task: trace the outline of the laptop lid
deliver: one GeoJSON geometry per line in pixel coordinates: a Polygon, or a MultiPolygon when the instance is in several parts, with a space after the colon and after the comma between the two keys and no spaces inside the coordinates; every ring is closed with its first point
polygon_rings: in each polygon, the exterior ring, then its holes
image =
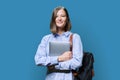
{"type": "Polygon", "coordinates": [[[58,56],[67,51],[70,51],[70,42],[63,42],[56,41],[52,42],[49,42],[49,56],[58,56]]]}

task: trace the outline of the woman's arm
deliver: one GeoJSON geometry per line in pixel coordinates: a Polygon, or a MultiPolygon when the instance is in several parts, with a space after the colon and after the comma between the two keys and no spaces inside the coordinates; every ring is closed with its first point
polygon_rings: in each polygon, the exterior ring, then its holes
{"type": "Polygon", "coordinates": [[[37,51],[35,55],[35,61],[36,65],[41,65],[45,66],[58,64],[58,59],[57,61],[58,57],[59,56],[52,56],[54,57],[47,56],[46,48],[47,48],[49,37],[50,39],[50,35],[46,35],[48,36],[43,37],[40,44],[39,45],[37,51]]]}
{"type": "Polygon", "coordinates": [[[72,59],[64,61],[65,62],[59,62],[59,64],[55,66],[57,69],[67,69],[68,70],[75,69],[80,66],[82,65],[83,51],[82,43],[79,35],[78,34],[74,34],[73,37],[73,44],[72,55],[72,59]]]}

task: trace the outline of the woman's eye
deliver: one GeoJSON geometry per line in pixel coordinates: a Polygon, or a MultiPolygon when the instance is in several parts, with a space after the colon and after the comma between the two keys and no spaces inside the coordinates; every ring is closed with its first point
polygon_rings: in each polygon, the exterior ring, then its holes
{"type": "Polygon", "coordinates": [[[62,17],[67,17],[64,15],[62,15],[62,17]]]}

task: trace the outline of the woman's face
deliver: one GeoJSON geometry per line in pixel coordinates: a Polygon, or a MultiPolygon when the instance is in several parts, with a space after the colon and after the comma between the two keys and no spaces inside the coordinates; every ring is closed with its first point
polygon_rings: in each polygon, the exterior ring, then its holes
{"type": "Polygon", "coordinates": [[[66,13],[63,9],[60,9],[57,13],[55,21],[57,27],[60,28],[64,28],[65,27],[67,18],[66,13]]]}

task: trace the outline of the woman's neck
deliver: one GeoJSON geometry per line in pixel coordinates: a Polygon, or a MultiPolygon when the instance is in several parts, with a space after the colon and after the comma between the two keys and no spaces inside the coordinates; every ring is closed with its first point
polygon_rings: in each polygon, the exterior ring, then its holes
{"type": "Polygon", "coordinates": [[[58,34],[61,34],[65,32],[66,31],[58,31],[58,34]]]}
{"type": "Polygon", "coordinates": [[[64,33],[65,31],[64,30],[59,28],[57,33],[60,34],[64,33]]]}

